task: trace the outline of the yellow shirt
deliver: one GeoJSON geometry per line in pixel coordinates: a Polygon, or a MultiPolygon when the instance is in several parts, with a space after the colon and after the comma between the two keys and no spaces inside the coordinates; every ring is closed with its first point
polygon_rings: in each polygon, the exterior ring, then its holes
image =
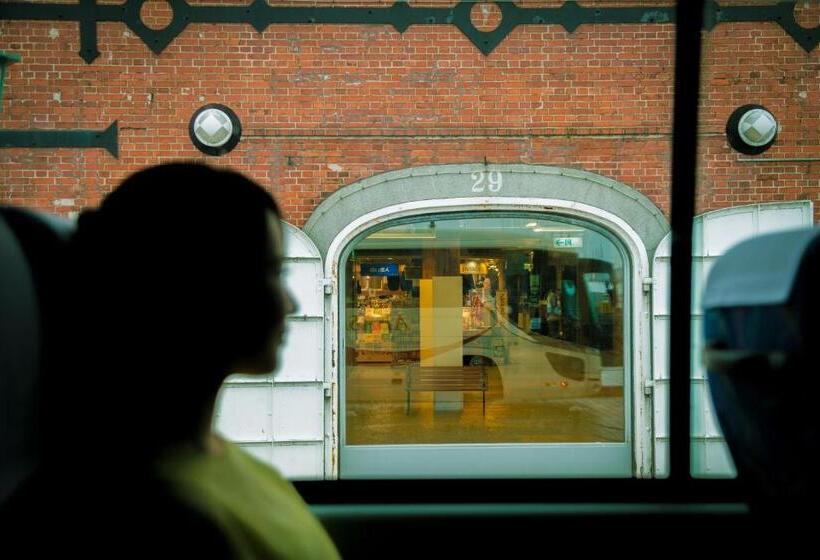
{"type": "Polygon", "coordinates": [[[182,500],[203,514],[222,530],[233,551],[235,557],[241,559],[338,559],[339,554],[326,532],[291,483],[270,467],[254,458],[233,444],[217,438],[215,451],[204,452],[192,450],[180,451],[161,461],[159,468],[161,477],[167,481],[182,500]]]}

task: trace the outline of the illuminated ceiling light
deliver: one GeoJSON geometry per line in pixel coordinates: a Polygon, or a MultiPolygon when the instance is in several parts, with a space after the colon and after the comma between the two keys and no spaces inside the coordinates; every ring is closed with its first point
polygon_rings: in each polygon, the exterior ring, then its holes
{"type": "Polygon", "coordinates": [[[575,228],[557,227],[537,227],[532,231],[539,232],[567,233],[582,233],[585,231],[582,229],[575,228]]]}
{"type": "Polygon", "coordinates": [[[236,114],[229,108],[223,105],[215,104],[210,104],[202,107],[193,114],[189,123],[189,134],[194,145],[201,151],[209,155],[218,156],[224,155],[234,149],[241,137],[241,124],[236,114]]]}
{"type": "Polygon", "coordinates": [[[762,153],[771,147],[776,138],[778,130],[778,124],[773,114],[760,105],[751,104],[742,106],[735,110],[730,117],[726,126],[726,134],[730,145],[735,150],[748,155],[756,155],[762,153]]]}
{"type": "Polygon", "coordinates": [[[535,222],[531,222],[526,224],[526,227],[531,228],[533,228],[537,226],[537,223],[535,222]]]}

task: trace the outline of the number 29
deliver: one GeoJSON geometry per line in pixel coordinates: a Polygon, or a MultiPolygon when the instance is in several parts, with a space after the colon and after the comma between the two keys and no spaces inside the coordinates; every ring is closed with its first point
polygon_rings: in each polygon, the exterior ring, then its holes
{"type": "Polygon", "coordinates": [[[480,171],[476,171],[471,174],[471,178],[474,182],[471,190],[475,193],[481,193],[487,190],[490,192],[498,192],[502,189],[503,183],[503,177],[501,171],[492,171],[488,172],[480,171]]]}

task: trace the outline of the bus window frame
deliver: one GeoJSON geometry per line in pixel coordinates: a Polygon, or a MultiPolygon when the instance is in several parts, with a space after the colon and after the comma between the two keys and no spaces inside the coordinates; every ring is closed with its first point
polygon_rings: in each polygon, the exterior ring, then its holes
{"type": "Polygon", "coordinates": [[[502,479],[347,480],[297,482],[297,487],[310,504],[415,503],[529,503],[547,501],[554,503],[695,503],[746,504],[750,496],[743,480],[692,478],[690,463],[690,404],[689,383],[691,356],[690,340],[691,280],[691,255],[697,164],[697,127],[699,102],[703,13],[706,0],[678,1],[675,5],[675,58],[672,139],[671,225],[672,241],[671,257],[670,380],[670,469],[668,478],[628,479],[502,479]]]}

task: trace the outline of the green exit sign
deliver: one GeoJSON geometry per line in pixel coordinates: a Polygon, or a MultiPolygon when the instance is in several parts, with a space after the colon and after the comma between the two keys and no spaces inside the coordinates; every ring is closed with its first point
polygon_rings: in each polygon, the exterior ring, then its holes
{"type": "Polygon", "coordinates": [[[553,239],[553,243],[554,247],[559,248],[578,248],[583,247],[583,238],[579,237],[558,237],[553,239]]]}

